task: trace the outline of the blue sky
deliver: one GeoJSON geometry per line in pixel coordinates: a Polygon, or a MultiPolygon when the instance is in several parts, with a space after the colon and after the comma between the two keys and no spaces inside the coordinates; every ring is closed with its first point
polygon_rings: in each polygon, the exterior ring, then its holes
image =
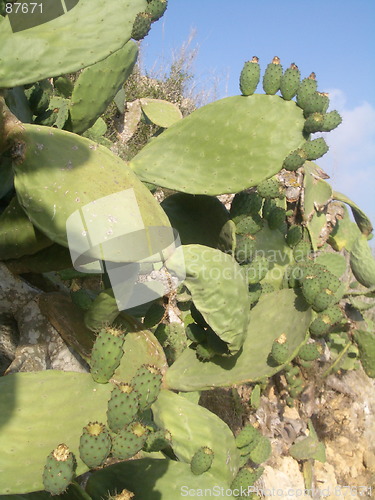
{"type": "MultiPolygon", "coordinates": [[[[364,209],[375,223],[375,68],[375,0],[270,0],[266,2],[247,0],[169,0],[168,8],[163,18],[153,25],[151,32],[142,43],[142,64],[149,71],[171,60],[171,55],[187,41],[193,29],[196,33],[191,48],[199,49],[192,69],[196,79],[202,86],[213,87],[216,83],[216,98],[239,94],[238,79],[244,62],[255,55],[259,57],[262,71],[276,54],[285,69],[293,62],[297,64],[304,78],[313,71],[317,74],[320,91],[329,91],[331,100],[331,109],[336,109],[343,115],[343,124],[325,137],[331,150],[317,162],[331,177],[330,181],[334,188],[350,197],[364,209]]],[[[259,85],[258,92],[263,92],[259,85]]]]}

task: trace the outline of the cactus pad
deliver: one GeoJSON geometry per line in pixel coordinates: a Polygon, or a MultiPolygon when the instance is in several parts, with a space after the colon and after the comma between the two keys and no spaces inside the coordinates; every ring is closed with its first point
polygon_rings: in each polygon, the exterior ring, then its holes
{"type": "Polygon", "coordinates": [[[104,59],[110,54],[118,50],[130,39],[132,27],[136,15],[146,7],[146,0],[134,0],[130,1],[114,0],[104,6],[101,1],[91,0],[80,0],[76,6],[63,15],[48,22],[48,28],[43,24],[12,34],[11,26],[7,19],[3,20],[0,33],[0,45],[2,49],[0,60],[0,87],[12,87],[76,71],[104,59]],[[30,59],[30,47],[33,47],[33,57],[30,59]],[[98,24],[98,18],[103,20],[98,24]]]}
{"type": "Polygon", "coordinates": [[[203,390],[211,388],[259,380],[280,371],[280,367],[271,366],[268,361],[273,342],[277,338],[283,333],[287,333],[289,348],[289,359],[293,359],[304,341],[311,318],[311,312],[304,301],[292,289],[286,289],[264,295],[250,312],[250,316],[247,336],[241,352],[232,358],[220,359],[215,357],[215,363],[205,363],[198,360],[192,350],[187,349],[169,369],[166,375],[166,383],[170,388],[184,391],[203,390]]]}
{"type": "Polygon", "coordinates": [[[80,134],[94,125],[96,121],[104,112],[132,71],[138,55],[138,48],[135,42],[129,41],[121,49],[110,55],[106,59],[84,69],[76,81],[72,95],[70,113],[73,132],[80,134]]]}
{"type": "MultiPolygon", "coordinates": [[[[23,124],[21,132],[15,138],[18,154],[13,164],[15,171],[15,185],[18,199],[32,222],[52,240],[64,246],[68,246],[66,224],[68,217],[85,205],[102,197],[126,190],[133,190],[144,226],[169,226],[168,219],[148,189],[138,180],[133,172],[127,168],[125,163],[107,149],[87,139],[63,130],[35,125],[23,124]]],[[[111,217],[112,212],[120,202],[112,201],[112,206],[105,205],[109,212],[107,217],[111,217]]],[[[139,250],[132,256],[128,256],[130,261],[138,261],[139,250]]],[[[120,261],[125,263],[127,255],[120,255],[120,261]]],[[[76,230],[80,235],[83,229],[77,226],[76,230]]],[[[98,250],[97,258],[102,258],[102,253],[98,250]]],[[[108,260],[116,261],[115,256],[108,260]]],[[[124,205],[124,213],[128,209],[124,205]]],[[[125,247],[131,248],[132,244],[125,247]]]]}
{"type": "Polygon", "coordinates": [[[0,378],[0,403],[2,410],[0,417],[1,430],[0,445],[2,452],[0,459],[0,494],[14,494],[43,489],[42,474],[47,455],[60,443],[65,443],[73,453],[77,461],[76,475],[83,473],[88,469],[79,458],[78,447],[82,429],[90,419],[105,421],[105,410],[111,386],[95,384],[89,374],[73,373],[50,370],[34,373],[19,373],[0,378]],[[71,411],[73,405],[76,411],[71,411]]]}
{"type": "Polygon", "coordinates": [[[195,194],[209,194],[214,195],[237,192],[255,185],[277,173],[282,167],[285,157],[304,142],[302,134],[304,119],[301,109],[292,101],[284,101],[281,97],[255,94],[247,97],[241,96],[229,97],[207,105],[195,111],[187,117],[179,121],[150,143],[132,160],[132,167],[143,181],[184,192],[195,194]],[[231,172],[228,176],[228,166],[231,172]]]}

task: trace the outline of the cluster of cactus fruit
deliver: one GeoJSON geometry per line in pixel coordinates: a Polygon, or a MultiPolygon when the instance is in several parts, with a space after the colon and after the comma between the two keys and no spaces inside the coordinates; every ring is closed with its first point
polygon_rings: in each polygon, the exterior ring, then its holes
{"type": "MultiPolygon", "coordinates": [[[[83,1],[66,14],[79,32],[68,35],[81,51],[61,55],[57,66],[52,52],[64,42],[64,27],[58,19],[50,33],[36,26],[12,39],[7,16],[0,19],[0,44],[4,53],[0,77],[0,259],[14,272],[40,274],[42,281],[64,292],[64,307],[72,307],[63,323],[71,322],[67,342],[90,366],[90,373],[53,372],[17,373],[0,378],[0,405],[15,412],[0,416],[0,424],[8,425],[0,437],[1,449],[8,450],[0,458],[0,494],[9,496],[41,490],[81,498],[149,498],[154,490],[162,498],[175,498],[183,484],[193,488],[230,487],[238,498],[262,476],[263,464],[271,454],[271,441],[252,425],[246,425],[236,437],[222,420],[198,404],[200,391],[240,384],[253,384],[251,407],[259,408],[262,392],[274,375],[283,380],[285,403],[295,405],[313,374],[328,373],[322,354],[327,348],[332,354],[329,370],[364,368],[368,376],[375,377],[375,326],[365,311],[375,303],[375,264],[368,242],[373,227],[363,211],[344,195],[334,192],[315,161],[329,151],[324,137],[312,138],[311,134],[330,132],[342,122],[338,111],[329,111],[329,95],[318,91],[315,73],[303,80],[295,63],[284,71],[277,57],[266,67],[262,81],[265,94],[255,94],[261,74],[258,57],[246,62],[239,79],[242,96],[229,97],[202,107],[184,119],[180,116],[165,121],[165,104],[155,100],[142,101],[144,115],[162,129],[127,165],[111,151],[101,116],[122,88],[138,56],[135,41],[143,37],[168,6],[166,0],[134,0],[125,14],[116,0],[106,6],[106,15],[95,37],[88,17],[102,16],[102,2],[83,1]],[[187,278],[178,289],[151,302],[120,311],[106,272],[101,274],[106,289],[75,289],[71,283],[91,275],[74,271],[68,248],[67,220],[77,210],[94,201],[123,190],[134,190],[145,228],[172,227],[179,233],[187,278]],[[32,65],[23,57],[29,33],[44,42],[32,65]],[[158,188],[174,191],[160,204],[151,193],[158,188]],[[217,197],[223,194],[234,194],[228,210],[217,197]],[[78,483],[81,474],[92,469],[85,488],[78,483]],[[41,404],[36,419],[31,395],[41,404]],[[346,205],[351,207],[355,222],[351,222],[346,205]],[[26,467],[22,465],[27,454],[33,454],[26,467]],[[346,280],[351,271],[355,280],[346,280]],[[93,46],[86,46],[92,36],[93,46]]],[[[289,453],[297,459],[322,459],[324,451],[312,429],[308,438],[293,445],[289,453]]],[[[130,245],[116,263],[136,261],[138,257],[130,245]]],[[[57,300],[56,295],[43,294],[45,305],[57,300]]],[[[64,324],[53,324],[63,336],[64,324]]],[[[167,268],[173,274],[173,254],[167,268]]],[[[108,202],[109,217],[116,207],[108,202]]],[[[124,215],[132,212],[124,205],[124,215]]]]}

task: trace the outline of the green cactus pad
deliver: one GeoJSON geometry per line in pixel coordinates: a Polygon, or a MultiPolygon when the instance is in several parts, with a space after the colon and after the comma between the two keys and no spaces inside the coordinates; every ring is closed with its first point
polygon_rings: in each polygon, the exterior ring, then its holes
{"type": "Polygon", "coordinates": [[[360,360],[363,367],[367,375],[372,378],[375,378],[375,332],[369,331],[357,330],[354,334],[354,339],[357,345],[359,350],[360,360]]]}
{"type": "Polygon", "coordinates": [[[360,230],[363,234],[367,236],[373,231],[373,227],[371,222],[367,215],[361,210],[359,206],[354,203],[353,201],[343,194],[335,191],[333,193],[333,199],[340,201],[349,205],[352,211],[353,216],[360,230]]]}
{"type": "Polygon", "coordinates": [[[317,460],[324,463],[326,459],[325,447],[323,443],[318,441],[318,439],[314,436],[309,436],[299,441],[298,441],[291,446],[289,450],[289,454],[296,460],[307,460],[312,459],[317,460]]]}
{"type": "Polygon", "coordinates": [[[262,206],[262,198],[258,193],[254,192],[249,192],[243,191],[236,194],[233,199],[231,204],[230,211],[230,215],[233,220],[239,219],[247,215],[253,215],[258,214],[262,206]]]}
{"type": "Polygon", "coordinates": [[[169,127],[178,121],[182,119],[182,114],[178,106],[170,102],[160,99],[142,98],[138,101],[140,101],[141,108],[147,119],[152,123],[160,127],[165,128],[169,127]]]}
{"type": "Polygon", "coordinates": [[[192,458],[191,463],[191,471],[196,475],[200,475],[202,474],[211,468],[212,463],[214,459],[214,454],[212,450],[208,447],[200,447],[195,453],[192,458]]]}
{"type": "Polygon", "coordinates": [[[138,56],[138,47],[135,42],[129,41],[119,50],[110,55],[105,59],[85,68],[79,76],[75,84],[71,99],[70,113],[72,128],[73,132],[80,134],[90,128],[104,112],[132,71],[138,56]]]}
{"type": "Polygon", "coordinates": [[[223,204],[215,197],[200,195],[195,196],[183,193],[176,193],[166,198],[161,204],[169,219],[172,227],[178,231],[182,244],[186,245],[194,243],[216,248],[222,244],[222,237],[221,232],[224,226],[229,220],[229,215],[223,204]]]}
{"type": "Polygon", "coordinates": [[[0,60],[0,87],[13,87],[19,85],[31,83],[46,78],[74,72],[104,59],[121,48],[130,38],[135,16],[147,6],[146,0],[135,0],[125,3],[121,0],[114,0],[104,6],[101,1],[85,0],[80,0],[76,6],[63,15],[47,23],[48,28],[43,24],[21,31],[13,33],[8,19],[2,20],[0,35],[0,45],[2,49],[0,60]],[[33,50],[33,57],[30,59],[30,46],[33,50]],[[98,24],[98,19],[104,20],[98,24]]]}
{"type": "Polygon", "coordinates": [[[90,419],[104,421],[106,417],[105,410],[111,388],[107,385],[96,385],[89,374],[63,372],[49,370],[40,372],[11,374],[0,379],[0,405],[2,409],[0,416],[1,433],[0,438],[0,445],[2,452],[0,458],[0,495],[16,494],[43,489],[42,474],[47,455],[60,443],[65,443],[73,453],[77,461],[76,475],[83,473],[88,469],[79,458],[78,447],[82,429],[90,419]]]}
{"type": "Polygon", "coordinates": [[[264,377],[269,377],[280,371],[280,367],[271,366],[268,361],[273,342],[277,338],[283,333],[287,334],[290,352],[289,360],[296,356],[300,346],[304,341],[311,318],[311,312],[304,301],[291,289],[285,289],[262,296],[257,304],[251,311],[247,336],[241,352],[232,358],[215,358],[215,363],[205,363],[198,360],[193,350],[187,349],[169,369],[166,375],[166,383],[169,388],[184,391],[202,390],[260,380],[264,377]]]}
{"type": "Polygon", "coordinates": [[[114,373],[117,367],[119,366],[123,351],[122,347],[124,342],[124,336],[121,330],[110,327],[103,327],[98,333],[93,346],[90,360],[91,374],[94,380],[99,383],[107,383],[114,373]]]}
{"type": "Polygon", "coordinates": [[[286,195],[284,195],[284,191],[280,183],[275,179],[265,179],[259,183],[257,187],[257,191],[260,196],[264,198],[281,198],[286,195]]]}
{"type": "Polygon", "coordinates": [[[260,438],[260,434],[258,430],[250,424],[246,424],[241,430],[235,439],[237,447],[241,449],[250,445],[254,447],[260,438]]]}
{"type": "Polygon", "coordinates": [[[258,62],[258,58],[255,56],[249,61],[245,62],[242,70],[240,76],[240,88],[242,95],[247,96],[252,95],[255,91],[258,85],[260,78],[260,67],[258,62]]]}
{"type": "Polygon", "coordinates": [[[363,234],[357,238],[352,247],[350,254],[350,264],[354,275],[358,281],[360,283],[364,286],[369,288],[375,286],[375,260],[369,245],[367,239],[363,234]]]}
{"type": "Polygon", "coordinates": [[[101,466],[108,456],[111,449],[111,439],[108,431],[103,424],[96,422],[89,422],[84,428],[80,438],[79,451],[81,460],[91,469],[101,466]]]}
{"type": "Polygon", "coordinates": [[[303,234],[302,227],[298,225],[292,225],[288,230],[287,234],[286,235],[286,241],[289,246],[293,248],[296,244],[300,242],[303,236],[303,234]]]}
{"type": "Polygon", "coordinates": [[[45,235],[35,228],[18,202],[17,197],[13,197],[8,206],[0,216],[0,260],[15,259],[19,258],[25,255],[30,255],[35,254],[39,251],[53,244],[45,235]]]}
{"type": "Polygon", "coordinates": [[[46,464],[43,473],[43,479],[44,489],[53,495],[58,495],[64,492],[72,481],[74,474],[74,458],[68,447],[64,444],[61,444],[48,455],[46,464]]]}
{"type": "Polygon", "coordinates": [[[119,366],[112,377],[115,382],[125,382],[130,384],[133,377],[136,373],[140,366],[150,364],[158,367],[163,372],[165,371],[167,364],[164,352],[160,344],[155,337],[150,331],[145,330],[143,331],[137,331],[126,333],[123,349],[124,353],[119,366]]]}
{"type": "Polygon", "coordinates": [[[235,478],[232,483],[231,486],[232,491],[238,490],[246,492],[246,496],[236,497],[239,498],[250,498],[250,500],[253,500],[253,497],[249,497],[248,493],[249,493],[251,487],[261,476],[264,470],[263,468],[253,469],[249,467],[245,467],[240,470],[235,478]]]}
{"type": "Polygon", "coordinates": [[[332,198],[332,188],[329,183],[318,177],[315,169],[319,168],[314,162],[306,162],[304,166],[305,175],[304,176],[304,198],[302,206],[302,212],[304,220],[307,222],[316,211],[325,207],[332,198]]]}
{"type": "Polygon", "coordinates": [[[108,401],[107,418],[109,428],[114,432],[118,432],[122,428],[128,425],[134,420],[139,409],[139,393],[130,384],[120,383],[112,389],[110,401],[108,401]]]}
{"type": "MultiPolygon", "coordinates": [[[[133,190],[144,226],[169,227],[169,221],[157,202],[149,191],[136,177],[123,161],[103,146],[72,133],[54,128],[23,124],[15,139],[19,154],[13,164],[15,172],[15,185],[19,201],[32,222],[52,240],[64,246],[68,246],[66,224],[68,217],[85,205],[102,197],[126,190],[133,190]]],[[[137,261],[139,257],[139,250],[136,245],[124,245],[118,259],[122,261],[137,261]],[[125,255],[129,250],[133,255],[125,255]]],[[[97,258],[102,258],[101,250],[91,249],[93,253],[97,252],[97,258]]],[[[117,198],[113,203],[113,210],[118,204],[117,198]]],[[[116,261],[114,254],[109,260],[116,261]]],[[[82,230],[77,227],[77,231],[81,234],[82,230]]]]}
{"type": "Polygon", "coordinates": [[[157,138],[149,143],[132,161],[132,167],[142,180],[157,185],[193,194],[207,194],[214,195],[237,192],[257,184],[264,179],[269,178],[280,170],[285,157],[303,143],[302,129],[304,121],[302,112],[293,101],[284,101],[281,97],[255,94],[249,97],[239,96],[229,97],[207,105],[197,110],[165,131],[157,138]]]}
{"type": "MultiPolygon", "coordinates": [[[[248,320],[246,312],[249,308],[249,302],[247,296],[247,283],[240,267],[231,256],[218,250],[200,245],[187,245],[183,246],[186,272],[185,284],[192,296],[193,302],[208,324],[221,339],[228,344],[229,351],[234,354],[241,348],[246,335],[248,320]],[[227,315],[228,307],[231,311],[231,315],[227,315]]],[[[173,269],[172,261],[168,264],[173,269]]]]}
{"type": "Polygon", "coordinates": [[[157,400],[152,407],[155,422],[158,427],[168,430],[172,437],[172,448],[178,459],[189,464],[197,449],[201,447],[208,447],[213,451],[214,459],[209,473],[218,478],[227,482],[231,482],[238,471],[239,465],[239,453],[236,447],[234,436],[226,424],[218,417],[206,409],[173,392],[162,390],[157,400]]]}
{"type": "Polygon", "coordinates": [[[317,256],[314,262],[319,265],[326,267],[330,273],[334,274],[337,278],[341,278],[341,276],[345,273],[346,269],[346,260],[344,256],[340,254],[336,253],[332,253],[324,252],[317,256]]]}
{"type": "Polygon", "coordinates": [[[218,492],[215,498],[223,499],[234,498],[225,493],[230,484],[220,476],[215,476],[209,471],[202,475],[196,476],[191,472],[189,464],[165,459],[144,458],[120,463],[107,467],[91,475],[88,481],[86,489],[92,500],[101,500],[108,497],[108,493],[115,494],[125,488],[135,494],[137,498],[151,500],[175,500],[181,497],[182,492],[191,490],[195,492],[200,490],[213,491],[217,488],[218,492]],[[219,492],[224,490],[224,495],[219,492]]]}
{"type": "Polygon", "coordinates": [[[111,325],[120,314],[114,294],[112,289],[108,289],[102,291],[98,294],[85,313],[84,320],[86,327],[93,331],[98,331],[104,326],[111,325]]]}
{"type": "Polygon", "coordinates": [[[270,440],[266,437],[262,435],[257,443],[255,447],[250,453],[250,458],[254,463],[259,464],[260,464],[266,461],[270,457],[272,450],[270,440]]]}

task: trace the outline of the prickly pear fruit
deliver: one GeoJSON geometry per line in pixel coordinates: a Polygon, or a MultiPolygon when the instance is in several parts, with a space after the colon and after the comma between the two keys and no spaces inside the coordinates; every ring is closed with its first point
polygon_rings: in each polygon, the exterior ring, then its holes
{"type": "Polygon", "coordinates": [[[317,85],[316,76],[312,71],[308,78],[304,78],[301,82],[298,88],[297,94],[297,98],[296,100],[298,105],[303,109],[306,101],[317,89],[317,85]]]}
{"type": "Polygon", "coordinates": [[[154,22],[160,19],[164,14],[167,8],[167,4],[168,4],[167,0],[151,0],[148,4],[146,8],[145,12],[151,16],[151,22],[154,22]]]}
{"type": "Polygon", "coordinates": [[[138,41],[146,37],[149,32],[151,27],[152,19],[150,14],[145,12],[141,12],[137,14],[134,22],[131,35],[131,38],[138,41]]]}
{"type": "Polygon", "coordinates": [[[134,420],[139,408],[139,394],[130,384],[120,383],[111,391],[111,397],[108,403],[107,416],[108,425],[113,432],[117,432],[122,428],[129,424],[134,420]]]}
{"type": "Polygon", "coordinates": [[[104,327],[99,332],[97,336],[92,350],[90,363],[92,376],[95,381],[99,383],[107,383],[120,363],[123,353],[123,348],[124,336],[122,331],[118,329],[110,327],[104,327]]]}
{"type": "Polygon", "coordinates": [[[313,113],[325,113],[329,105],[329,101],[328,94],[319,92],[315,92],[307,97],[304,102],[303,110],[306,117],[313,113]]]}
{"type": "Polygon", "coordinates": [[[292,248],[296,246],[302,239],[303,235],[303,232],[301,226],[297,225],[292,225],[288,230],[287,234],[286,235],[286,241],[288,245],[292,248]]]}
{"type": "Polygon", "coordinates": [[[306,344],[301,347],[298,353],[298,356],[304,361],[312,361],[317,359],[320,357],[320,353],[315,343],[313,344],[309,343],[311,344],[306,344]]]}
{"type": "Polygon", "coordinates": [[[83,428],[83,432],[80,438],[79,452],[81,460],[90,468],[96,468],[103,464],[110,452],[111,448],[111,438],[104,424],[97,422],[91,422],[83,428]]]}
{"type": "Polygon", "coordinates": [[[354,334],[354,339],[357,345],[359,350],[360,358],[361,363],[367,375],[372,378],[375,378],[375,332],[358,330],[354,334]]]}
{"type": "Polygon", "coordinates": [[[289,356],[289,349],[288,342],[283,338],[279,339],[277,339],[273,342],[271,351],[271,355],[275,362],[279,365],[283,364],[284,363],[288,360],[289,356]]]}
{"type": "Polygon", "coordinates": [[[160,429],[156,431],[149,434],[145,443],[143,450],[147,452],[156,452],[162,450],[167,447],[171,445],[171,435],[168,430],[160,429]]]}
{"type": "Polygon", "coordinates": [[[275,179],[270,178],[260,182],[257,187],[258,194],[264,198],[283,198],[285,195],[284,190],[280,183],[275,179]]]}
{"type": "Polygon", "coordinates": [[[214,459],[214,453],[211,448],[207,447],[202,447],[196,451],[196,452],[193,456],[191,462],[191,470],[194,475],[199,475],[209,470],[211,466],[214,459]]]}
{"type": "Polygon", "coordinates": [[[261,435],[261,436],[258,442],[255,447],[250,453],[250,458],[254,463],[259,464],[264,462],[268,459],[271,454],[272,450],[270,440],[266,437],[261,435]]]}
{"type": "Polygon", "coordinates": [[[342,310],[336,305],[329,307],[319,314],[310,325],[309,329],[311,334],[312,335],[317,337],[322,336],[329,332],[332,326],[339,322],[344,316],[342,310]]]}
{"type": "Polygon", "coordinates": [[[300,72],[297,66],[293,62],[290,67],[286,69],[284,73],[281,78],[280,85],[280,89],[282,97],[286,100],[291,100],[296,94],[299,87],[300,81],[300,72]]]}
{"type": "Polygon", "coordinates": [[[301,149],[305,153],[307,160],[315,160],[323,156],[330,149],[323,138],[321,137],[310,141],[306,141],[303,145],[301,149]]]}
{"type": "Polygon", "coordinates": [[[112,441],[112,455],[116,458],[123,460],[129,459],[141,450],[145,443],[148,435],[148,431],[145,425],[139,422],[133,422],[113,436],[112,441]]]}
{"type": "Polygon", "coordinates": [[[43,482],[45,490],[54,495],[58,495],[64,492],[73,479],[74,473],[75,461],[73,455],[65,444],[60,444],[47,458],[43,473],[43,482]]]}
{"type": "Polygon", "coordinates": [[[323,120],[322,131],[324,132],[328,132],[334,129],[339,125],[341,124],[342,120],[342,118],[339,113],[335,110],[332,111],[323,115],[323,120]]]}
{"type": "Polygon", "coordinates": [[[162,378],[161,371],[156,366],[145,364],[139,368],[130,383],[139,394],[139,407],[140,411],[148,409],[157,398],[161,388],[162,378]]]}
{"type": "Polygon", "coordinates": [[[268,64],[263,77],[263,88],[266,94],[270,95],[274,95],[279,90],[282,76],[283,75],[283,71],[282,67],[280,63],[280,59],[276,56],[272,59],[272,62],[268,64]]]}
{"type": "Polygon", "coordinates": [[[240,87],[241,93],[245,96],[252,95],[255,91],[260,79],[260,67],[258,61],[259,61],[258,57],[254,56],[251,61],[246,61],[240,75],[240,87]]]}
{"type": "Polygon", "coordinates": [[[301,167],[303,165],[306,160],[306,155],[303,150],[300,148],[296,150],[291,152],[285,159],[283,163],[283,168],[284,168],[289,171],[294,171],[301,167]]]}
{"type": "Polygon", "coordinates": [[[264,470],[262,467],[255,469],[249,467],[245,467],[240,469],[231,484],[231,490],[234,491],[236,490],[246,492],[246,496],[242,496],[239,498],[248,498],[248,491],[249,487],[253,485],[261,476],[264,470]]]}

